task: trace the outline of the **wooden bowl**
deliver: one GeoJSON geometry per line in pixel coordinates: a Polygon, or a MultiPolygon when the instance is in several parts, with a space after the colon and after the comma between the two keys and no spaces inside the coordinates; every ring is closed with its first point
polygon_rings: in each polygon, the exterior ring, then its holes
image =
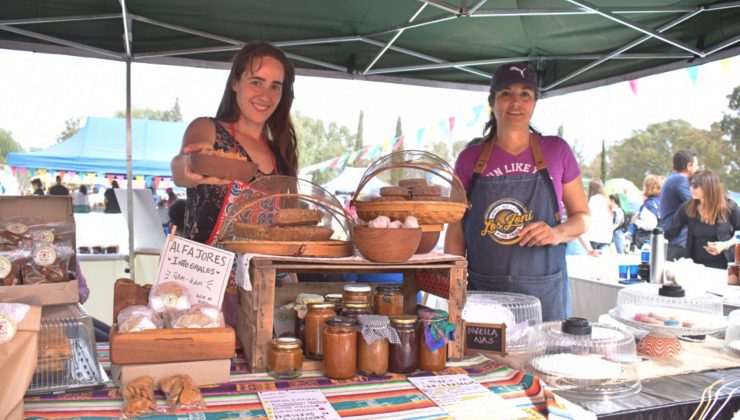
{"type": "Polygon", "coordinates": [[[423,232],[421,238],[420,242],[415,254],[424,254],[428,253],[434,249],[439,239],[440,235],[440,231],[431,231],[429,232],[423,232]]]}
{"type": "Polygon", "coordinates": [[[197,153],[191,153],[190,158],[191,166],[194,172],[198,173],[205,176],[212,176],[225,179],[231,179],[250,180],[255,174],[258,168],[257,164],[245,160],[226,158],[207,154],[197,153]]]}
{"type": "Polygon", "coordinates": [[[407,261],[416,251],[421,240],[422,232],[421,228],[372,228],[365,226],[355,226],[353,236],[355,244],[360,253],[367,259],[374,262],[389,263],[401,263],[407,261]]]}

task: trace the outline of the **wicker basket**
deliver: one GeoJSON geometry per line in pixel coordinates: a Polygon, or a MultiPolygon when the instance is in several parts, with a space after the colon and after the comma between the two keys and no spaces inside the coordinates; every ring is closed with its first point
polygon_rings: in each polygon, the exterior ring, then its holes
{"type": "Polygon", "coordinates": [[[398,201],[382,201],[374,202],[358,201],[354,202],[359,219],[369,221],[381,215],[385,215],[393,220],[399,220],[403,221],[408,216],[414,216],[420,225],[442,224],[456,222],[462,219],[465,212],[468,207],[467,203],[463,203],[446,201],[410,201],[402,200],[398,201]]]}

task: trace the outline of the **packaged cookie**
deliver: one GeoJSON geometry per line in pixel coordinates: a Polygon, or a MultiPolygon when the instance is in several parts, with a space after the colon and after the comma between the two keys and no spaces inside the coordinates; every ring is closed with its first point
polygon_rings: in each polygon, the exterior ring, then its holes
{"type": "Polygon", "coordinates": [[[0,243],[9,248],[16,248],[20,246],[21,242],[28,233],[28,225],[19,221],[12,221],[14,222],[4,223],[0,226],[0,243]]]}
{"type": "Polygon", "coordinates": [[[171,408],[176,409],[184,409],[203,408],[205,405],[202,395],[199,389],[193,385],[191,376],[184,374],[179,374],[165,378],[160,381],[160,388],[165,394],[167,401],[171,408]]]}
{"type": "Polygon", "coordinates": [[[124,387],[122,392],[125,402],[124,406],[121,413],[121,418],[127,419],[136,417],[140,415],[154,412],[156,409],[156,403],[154,397],[154,379],[150,376],[142,376],[131,381],[124,387]]]}
{"type": "Polygon", "coordinates": [[[0,251],[0,286],[10,286],[22,284],[21,283],[22,268],[30,257],[30,253],[26,250],[22,250],[15,249],[13,250],[8,250],[0,251]]]}
{"type": "Polygon", "coordinates": [[[206,304],[197,304],[192,306],[189,310],[177,314],[173,313],[166,313],[165,317],[171,321],[167,324],[172,328],[223,328],[225,325],[223,314],[219,309],[214,306],[206,304]]]}
{"type": "Polygon", "coordinates": [[[147,306],[141,305],[132,305],[121,310],[117,317],[118,332],[120,333],[135,332],[154,329],[161,329],[163,326],[163,322],[159,314],[147,306]]]}
{"type": "Polygon", "coordinates": [[[31,257],[22,268],[22,284],[54,283],[70,280],[69,271],[69,264],[70,260],[74,255],[74,251],[71,247],[61,244],[57,244],[41,242],[34,243],[31,253],[31,257]]]}
{"type": "Polygon", "coordinates": [[[27,236],[35,243],[41,242],[50,243],[62,243],[69,246],[72,245],[75,232],[75,227],[73,223],[64,221],[57,221],[53,222],[45,222],[29,223],[27,236]]]}
{"type": "Polygon", "coordinates": [[[156,284],[152,288],[149,297],[149,307],[155,311],[161,313],[167,310],[185,310],[190,308],[191,306],[189,293],[185,285],[179,282],[171,281],[156,284]]]}

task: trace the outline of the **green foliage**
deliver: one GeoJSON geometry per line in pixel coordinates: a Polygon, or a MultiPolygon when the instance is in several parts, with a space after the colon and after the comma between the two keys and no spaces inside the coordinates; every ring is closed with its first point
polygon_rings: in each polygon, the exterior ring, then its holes
{"type": "Polygon", "coordinates": [[[363,139],[364,130],[363,126],[364,122],[364,112],[362,109],[359,114],[357,130],[355,138],[355,150],[361,150],[364,146],[364,137],[363,139]]]}
{"type": "MultiPolygon", "coordinates": [[[[403,177],[403,172],[399,170],[391,170],[389,176],[390,174],[390,179],[386,180],[392,185],[398,185],[399,180],[403,177]]],[[[400,117],[399,115],[396,122],[394,138],[396,139],[403,134],[401,115],[400,117]]],[[[396,150],[393,150],[393,152],[399,152],[404,150],[405,148],[403,144],[396,150]]]]}
{"type": "Polygon", "coordinates": [[[57,143],[61,143],[78,132],[80,128],[81,117],[73,117],[65,120],[65,129],[58,135],[56,139],[57,143]]]}
{"type": "MultiPolygon", "coordinates": [[[[712,131],[716,130],[720,130],[724,140],[728,142],[729,154],[736,157],[740,155],[740,85],[733,90],[732,94],[728,95],[729,102],[728,107],[732,112],[724,114],[724,115],[718,127],[712,126],[712,131]]],[[[728,165],[727,172],[736,174],[723,180],[725,187],[734,191],[740,191],[740,176],[737,175],[740,170],[740,161],[735,157],[728,165]]]]}
{"type": "Polygon", "coordinates": [[[23,147],[16,141],[13,138],[11,131],[0,128],[0,163],[7,163],[7,154],[11,152],[24,152],[23,147]]]}
{"type": "MultiPolygon", "coordinates": [[[[176,98],[176,101],[172,108],[168,110],[156,110],[149,108],[132,108],[132,119],[143,119],[163,121],[179,122],[183,121],[181,111],[179,104],[179,98],[176,98]]],[[[125,110],[120,110],[115,112],[114,116],[117,118],[125,118],[126,114],[125,110]]]]}
{"type": "MultiPolygon", "coordinates": [[[[299,166],[304,167],[336,157],[354,149],[354,136],[346,126],[340,126],[333,122],[326,126],[322,120],[309,117],[296,112],[292,117],[298,140],[299,166]]],[[[328,169],[324,171],[313,171],[312,176],[312,182],[320,185],[325,183],[338,175],[338,171],[334,169],[328,169]]]]}
{"type": "Polygon", "coordinates": [[[604,182],[607,178],[607,153],[606,144],[605,140],[602,140],[602,150],[601,154],[600,173],[600,179],[604,182]]]}

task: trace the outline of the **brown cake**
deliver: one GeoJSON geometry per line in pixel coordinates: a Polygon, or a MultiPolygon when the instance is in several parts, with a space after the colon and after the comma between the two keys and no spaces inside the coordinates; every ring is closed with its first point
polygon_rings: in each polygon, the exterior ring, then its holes
{"type": "Polygon", "coordinates": [[[410,192],[409,188],[405,187],[398,187],[391,186],[387,187],[381,187],[379,191],[381,196],[386,197],[408,197],[410,192]]]}
{"type": "Polygon", "coordinates": [[[416,186],[412,187],[411,192],[412,197],[415,196],[441,196],[441,186],[431,185],[433,186],[416,186]]]}
{"type": "Polygon", "coordinates": [[[263,224],[246,223],[236,224],[235,230],[238,237],[255,240],[282,241],[322,241],[329,240],[333,234],[333,229],[327,227],[315,226],[274,226],[263,224]]]}
{"type": "Polygon", "coordinates": [[[42,331],[39,337],[39,345],[37,363],[37,370],[41,372],[44,371],[57,371],[64,370],[67,362],[72,356],[72,349],[68,339],[61,329],[54,328],[42,331]]]}
{"type": "Polygon", "coordinates": [[[324,218],[324,214],[322,211],[315,209],[309,209],[289,208],[279,210],[275,218],[275,224],[281,226],[305,226],[316,225],[324,218]]]}
{"type": "Polygon", "coordinates": [[[426,186],[427,184],[426,180],[423,178],[415,178],[411,179],[403,179],[399,180],[399,185],[400,187],[404,187],[411,188],[421,186],[426,186]]]}

